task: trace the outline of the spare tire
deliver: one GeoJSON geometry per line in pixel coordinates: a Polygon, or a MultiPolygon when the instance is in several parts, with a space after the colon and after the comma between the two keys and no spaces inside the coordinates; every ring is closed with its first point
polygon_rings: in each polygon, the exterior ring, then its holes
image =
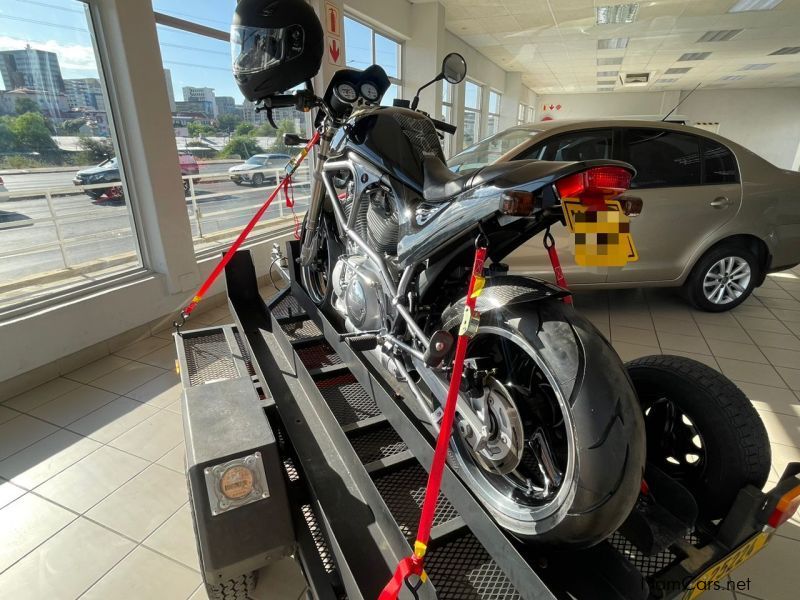
{"type": "Polygon", "coordinates": [[[685,357],[658,355],[642,357],[625,364],[638,395],[644,414],[647,439],[647,460],[684,485],[696,498],[701,515],[708,519],[717,519],[725,516],[742,488],[747,485],[763,488],[770,470],[771,454],[768,436],[760,416],[744,393],[730,380],[707,365],[685,357]]]}

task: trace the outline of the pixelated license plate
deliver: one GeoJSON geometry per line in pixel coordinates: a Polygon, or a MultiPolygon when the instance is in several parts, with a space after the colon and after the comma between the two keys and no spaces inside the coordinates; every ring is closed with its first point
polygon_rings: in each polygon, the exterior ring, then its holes
{"type": "Polygon", "coordinates": [[[630,221],[623,211],[619,202],[615,200],[606,200],[601,208],[584,204],[578,198],[566,198],[561,201],[568,229],[575,235],[575,261],[580,266],[613,266],[620,267],[639,259],[630,231],[630,221]]]}

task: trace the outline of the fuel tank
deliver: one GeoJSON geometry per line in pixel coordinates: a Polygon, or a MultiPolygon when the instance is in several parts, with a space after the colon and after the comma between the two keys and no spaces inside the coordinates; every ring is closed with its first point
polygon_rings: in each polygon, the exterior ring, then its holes
{"type": "Polygon", "coordinates": [[[433,123],[425,115],[409,109],[397,107],[377,107],[357,112],[351,117],[346,126],[338,131],[332,142],[332,154],[340,155],[349,150],[359,154],[371,163],[419,193],[422,189],[423,181],[423,173],[422,162],[425,155],[435,155],[444,160],[439,137],[433,123]]]}

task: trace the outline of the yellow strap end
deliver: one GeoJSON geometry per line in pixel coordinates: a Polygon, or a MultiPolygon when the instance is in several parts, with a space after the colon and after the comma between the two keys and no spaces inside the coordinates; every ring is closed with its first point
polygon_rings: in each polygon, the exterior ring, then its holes
{"type": "Polygon", "coordinates": [[[485,286],[485,278],[481,276],[475,276],[475,282],[473,288],[473,292],[470,298],[476,298],[480,296],[485,286]]]}
{"type": "Polygon", "coordinates": [[[423,570],[420,576],[421,581],[424,583],[426,583],[428,578],[427,573],[425,570],[423,570]]]}
{"type": "Polygon", "coordinates": [[[421,541],[417,540],[414,545],[414,551],[415,555],[419,558],[423,558],[425,555],[427,549],[427,545],[421,541]]]}
{"type": "Polygon", "coordinates": [[[199,296],[194,296],[192,300],[193,303],[198,303],[201,299],[201,297],[199,296]]]}

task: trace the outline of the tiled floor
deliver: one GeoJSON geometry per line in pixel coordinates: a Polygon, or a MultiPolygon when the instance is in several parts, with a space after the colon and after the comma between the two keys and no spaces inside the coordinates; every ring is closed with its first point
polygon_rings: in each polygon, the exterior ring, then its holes
{"type": "MultiPolygon", "coordinates": [[[[174,371],[174,347],[167,329],[79,369],[0,404],[0,589],[3,597],[18,599],[115,598],[181,600],[203,598],[184,481],[179,378],[174,371]]],[[[667,353],[693,357],[727,374],[750,397],[766,424],[772,441],[773,465],[770,481],[775,482],[787,461],[800,461],[800,270],[772,275],[750,300],[731,313],[713,314],[692,311],[674,292],[659,290],[578,293],[575,304],[602,330],[625,360],[648,354],[667,353]]],[[[796,598],[800,583],[797,559],[800,554],[800,518],[788,524],[765,550],[732,575],[734,580],[751,580],[747,591],[708,593],[705,598],[753,598],[776,600],[796,598]]],[[[226,309],[218,307],[192,320],[196,327],[231,321],[226,309]]],[[[283,576],[275,579],[292,591],[262,590],[265,598],[297,598],[298,584],[283,576]]]]}

